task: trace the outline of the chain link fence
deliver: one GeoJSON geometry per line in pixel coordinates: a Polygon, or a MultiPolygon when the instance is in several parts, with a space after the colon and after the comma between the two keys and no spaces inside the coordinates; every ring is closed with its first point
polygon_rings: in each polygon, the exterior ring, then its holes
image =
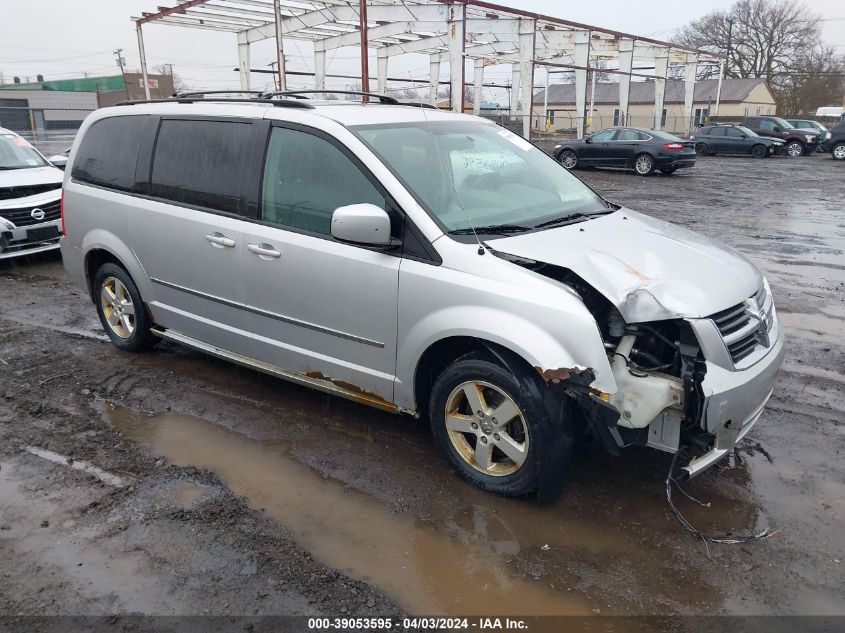
{"type": "Polygon", "coordinates": [[[78,130],[83,121],[94,109],[70,108],[45,108],[6,106],[0,105],[0,127],[12,130],[27,140],[43,154],[48,157],[52,155],[62,154],[70,148],[78,130]]]}

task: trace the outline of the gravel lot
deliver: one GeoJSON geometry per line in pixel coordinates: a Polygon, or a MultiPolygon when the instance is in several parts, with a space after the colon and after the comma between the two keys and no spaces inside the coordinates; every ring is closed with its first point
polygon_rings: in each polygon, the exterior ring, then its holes
{"type": "Polygon", "coordinates": [[[610,200],[715,237],[742,251],[768,275],[787,337],[787,359],[770,404],[749,439],[721,465],[692,482],[690,491],[712,507],[679,503],[691,521],[705,531],[779,529],[778,536],[753,545],[715,546],[710,560],[701,543],[680,528],[667,508],[663,486],[669,455],[633,448],[618,459],[587,449],[578,457],[573,484],[550,506],[489,496],[459,481],[435,449],[427,426],[319,394],[165,343],[151,354],[127,355],[107,343],[88,299],[67,281],[57,254],[0,264],[0,614],[394,614],[845,614],[845,465],[842,458],[845,379],[845,165],[820,155],[795,159],[706,158],[671,177],[641,178],[626,172],[578,171],[578,176],[610,200]],[[121,478],[119,487],[102,482],[84,470],[89,464],[121,478]],[[27,451],[28,446],[71,457],[74,463],[54,463],[27,451]]]}

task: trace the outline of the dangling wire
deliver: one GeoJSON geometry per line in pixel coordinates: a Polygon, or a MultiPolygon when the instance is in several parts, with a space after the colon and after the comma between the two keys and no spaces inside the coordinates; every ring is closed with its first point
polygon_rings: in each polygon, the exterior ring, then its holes
{"type": "Polygon", "coordinates": [[[767,528],[757,534],[743,535],[735,535],[730,532],[723,534],[711,534],[703,533],[692,525],[681,513],[675,505],[672,499],[672,491],[673,485],[689,499],[703,507],[711,507],[710,503],[704,503],[694,497],[684,490],[674,475],[676,464],[681,455],[688,453],[688,446],[680,447],[673,457],[665,483],[667,501],[672,513],[682,526],[689,532],[702,540],[708,557],[712,562],[710,543],[725,544],[738,544],[751,543],[770,538],[780,533],[779,529],[774,532],[767,528]]]}

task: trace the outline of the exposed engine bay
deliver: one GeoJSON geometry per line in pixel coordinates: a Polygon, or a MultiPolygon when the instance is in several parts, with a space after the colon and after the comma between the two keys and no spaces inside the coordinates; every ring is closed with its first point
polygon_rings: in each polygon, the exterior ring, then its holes
{"type": "Polygon", "coordinates": [[[599,328],[618,389],[614,394],[602,394],[602,399],[617,411],[616,428],[609,434],[597,434],[606,447],[611,439],[619,448],[632,445],[645,445],[674,454],[683,443],[704,451],[713,439],[701,427],[703,404],[701,384],[707,368],[701,350],[690,325],[683,318],[645,323],[627,323],[613,304],[579,276],[571,271],[554,265],[508,257],[511,261],[564,284],[576,292],[594,317],[599,328]]]}

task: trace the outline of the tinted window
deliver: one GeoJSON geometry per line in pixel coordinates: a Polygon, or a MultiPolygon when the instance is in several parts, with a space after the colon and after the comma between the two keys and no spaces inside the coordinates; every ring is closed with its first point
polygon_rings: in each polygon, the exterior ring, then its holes
{"type": "Polygon", "coordinates": [[[250,123],[195,120],[163,120],[158,134],[153,161],[150,191],[152,195],[183,203],[229,212],[238,212],[240,196],[239,169],[247,158],[251,128],[250,123]]]}
{"type": "Polygon", "coordinates": [[[320,137],[301,131],[276,127],[272,130],[265,163],[262,188],[261,218],[272,223],[327,235],[331,235],[331,217],[336,208],[350,204],[371,203],[385,209],[385,199],[355,164],[336,146],[320,137]]]}
{"type": "Polygon", "coordinates": [[[616,130],[612,129],[609,129],[598,132],[594,134],[590,137],[591,141],[606,141],[611,140],[616,133],[616,130]]]}
{"type": "Polygon", "coordinates": [[[726,128],[720,127],[711,127],[709,128],[705,128],[705,133],[706,135],[718,137],[725,136],[725,132],[726,128]]]}
{"type": "Polygon", "coordinates": [[[123,190],[133,190],[135,182],[135,172],[138,154],[144,129],[148,120],[148,116],[118,116],[97,121],[86,132],[77,151],[73,164],[72,177],[76,180],[123,190]]]}
{"type": "Polygon", "coordinates": [[[740,130],[736,128],[726,128],[725,131],[725,135],[730,137],[734,137],[738,138],[743,136],[743,132],[740,130]]]}
{"type": "Polygon", "coordinates": [[[762,129],[773,130],[776,124],[772,121],[766,120],[761,120],[760,122],[759,120],[759,125],[762,129]]]}
{"type": "Polygon", "coordinates": [[[631,141],[646,140],[648,136],[635,130],[630,130],[626,129],[620,131],[617,140],[624,141],[631,141]]]}

